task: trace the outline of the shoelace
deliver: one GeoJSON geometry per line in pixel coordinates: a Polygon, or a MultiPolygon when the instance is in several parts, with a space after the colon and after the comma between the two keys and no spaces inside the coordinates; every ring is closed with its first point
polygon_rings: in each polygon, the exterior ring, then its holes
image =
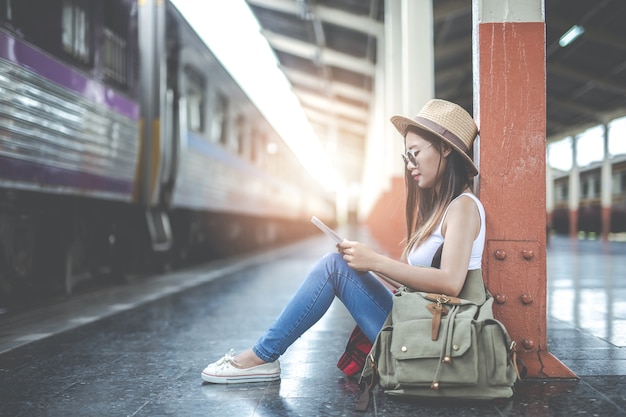
{"type": "Polygon", "coordinates": [[[240,366],[235,360],[234,349],[230,349],[229,353],[225,354],[223,358],[222,358],[216,362],[216,366],[223,368],[230,365],[231,366],[238,368],[240,368],[240,366]]]}

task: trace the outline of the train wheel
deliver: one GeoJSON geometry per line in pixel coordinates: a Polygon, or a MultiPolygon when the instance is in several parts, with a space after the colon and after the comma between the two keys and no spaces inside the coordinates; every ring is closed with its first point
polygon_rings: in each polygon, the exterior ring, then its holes
{"type": "Polygon", "coordinates": [[[43,218],[37,233],[35,256],[35,274],[38,285],[43,290],[58,294],[69,295],[73,292],[75,285],[86,276],[81,267],[84,265],[85,247],[76,226],[73,221],[63,221],[55,217],[43,218]]]}
{"type": "Polygon", "coordinates": [[[9,309],[9,305],[13,297],[15,292],[14,283],[14,279],[12,278],[11,269],[7,263],[4,254],[3,249],[0,253],[0,314],[4,313],[9,309]]]}
{"type": "Polygon", "coordinates": [[[69,246],[67,246],[64,252],[64,264],[61,271],[59,271],[59,278],[62,290],[67,295],[71,295],[76,285],[80,282],[89,279],[91,275],[84,267],[85,251],[85,247],[80,238],[79,237],[75,237],[69,246]]]}
{"type": "Polygon", "coordinates": [[[33,268],[34,228],[32,224],[32,219],[28,216],[0,216],[0,230],[2,230],[2,244],[0,248],[0,309],[9,308],[25,304],[27,292],[33,288],[33,268]]]}

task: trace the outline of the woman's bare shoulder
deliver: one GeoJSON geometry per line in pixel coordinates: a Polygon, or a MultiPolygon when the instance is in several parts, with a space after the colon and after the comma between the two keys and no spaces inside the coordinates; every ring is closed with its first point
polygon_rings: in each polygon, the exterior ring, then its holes
{"type": "Polygon", "coordinates": [[[447,223],[453,222],[455,224],[480,227],[481,222],[481,215],[476,201],[468,195],[462,195],[451,203],[446,217],[447,223]]]}
{"type": "Polygon", "coordinates": [[[469,214],[469,213],[474,212],[478,214],[478,204],[468,193],[464,193],[451,202],[449,210],[450,211],[454,210],[469,214]]]}

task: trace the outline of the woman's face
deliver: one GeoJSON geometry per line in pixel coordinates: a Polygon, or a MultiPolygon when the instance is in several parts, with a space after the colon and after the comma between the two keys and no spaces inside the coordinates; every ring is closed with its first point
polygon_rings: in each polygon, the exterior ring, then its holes
{"type": "Polygon", "coordinates": [[[409,130],[405,137],[405,142],[406,152],[414,155],[417,166],[412,161],[406,162],[406,168],[410,173],[411,177],[415,180],[419,188],[433,188],[438,184],[447,164],[447,160],[446,156],[451,152],[451,148],[443,142],[441,152],[441,154],[435,146],[421,135],[414,131],[409,130]]]}

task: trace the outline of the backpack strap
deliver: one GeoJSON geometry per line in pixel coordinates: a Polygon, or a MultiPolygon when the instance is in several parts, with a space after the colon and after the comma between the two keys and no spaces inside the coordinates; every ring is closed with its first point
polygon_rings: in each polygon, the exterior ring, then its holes
{"type": "Polygon", "coordinates": [[[442,252],[444,243],[442,243],[437,250],[434,255],[432,260],[431,267],[439,269],[440,268],[442,252]]]}
{"type": "Polygon", "coordinates": [[[374,356],[378,356],[379,343],[376,343],[375,346],[376,352],[372,352],[368,355],[369,363],[371,367],[370,371],[371,371],[370,375],[365,379],[364,384],[363,390],[358,399],[355,407],[355,411],[364,412],[368,409],[373,390],[379,382],[379,374],[377,369],[377,365],[374,359],[374,356]]]}

